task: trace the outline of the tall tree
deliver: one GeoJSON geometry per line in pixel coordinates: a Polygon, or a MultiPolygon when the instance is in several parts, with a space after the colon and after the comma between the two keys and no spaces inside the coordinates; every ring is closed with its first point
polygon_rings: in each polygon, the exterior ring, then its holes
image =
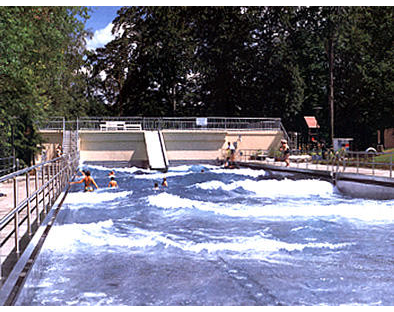
{"type": "Polygon", "coordinates": [[[96,93],[110,103],[115,115],[201,115],[281,117],[287,129],[300,131],[304,115],[317,115],[325,140],[330,142],[333,128],[336,136],[354,136],[357,148],[373,144],[376,131],[392,125],[393,61],[392,8],[380,7],[210,7],[133,7],[122,9],[114,22],[114,32],[119,34],[116,39],[91,57],[97,89],[96,93]],[[329,121],[334,119],[334,128],[329,121]]]}
{"type": "Polygon", "coordinates": [[[337,81],[336,103],[337,107],[336,122],[339,135],[354,137],[357,145],[362,149],[377,143],[377,130],[392,127],[394,123],[394,107],[393,102],[394,88],[393,75],[394,71],[393,56],[393,8],[381,7],[351,7],[348,12],[344,29],[338,40],[338,54],[335,74],[337,81]]]}
{"type": "Polygon", "coordinates": [[[7,123],[8,130],[12,124],[15,133],[15,143],[18,157],[28,164],[32,161],[34,152],[40,140],[37,131],[38,124],[53,115],[75,116],[84,112],[88,102],[84,93],[86,89],[84,75],[82,71],[83,61],[84,39],[86,35],[84,28],[84,21],[88,17],[87,8],[61,7],[0,7],[0,35],[2,39],[0,43],[0,103],[1,123],[7,123]]]}

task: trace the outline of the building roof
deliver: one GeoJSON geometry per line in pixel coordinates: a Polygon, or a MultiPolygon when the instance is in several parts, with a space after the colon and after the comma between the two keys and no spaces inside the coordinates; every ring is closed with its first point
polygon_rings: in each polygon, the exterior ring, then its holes
{"type": "Polygon", "coordinates": [[[304,116],[304,118],[307,124],[308,128],[320,128],[320,127],[315,117],[313,116],[304,116]]]}

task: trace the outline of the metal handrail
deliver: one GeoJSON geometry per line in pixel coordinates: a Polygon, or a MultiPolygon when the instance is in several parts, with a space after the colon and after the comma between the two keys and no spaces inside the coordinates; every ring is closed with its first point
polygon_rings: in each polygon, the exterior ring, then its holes
{"type": "Polygon", "coordinates": [[[248,118],[224,117],[81,117],[74,121],[66,121],[56,118],[53,122],[49,121],[46,125],[41,127],[42,130],[61,130],[67,128],[79,130],[91,130],[100,129],[100,124],[101,124],[107,121],[117,121],[132,124],[140,124],[142,130],[161,130],[165,129],[170,130],[191,130],[195,129],[210,130],[234,130],[232,129],[241,130],[282,130],[283,126],[280,118],[264,118],[252,117],[248,118]],[[196,121],[205,119],[205,123],[200,124],[196,121]]]}
{"type": "MultiPolygon", "coordinates": [[[[79,163],[79,157],[78,153],[65,155],[49,161],[27,168],[23,169],[0,178],[0,182],[12,180],[13,184],[13,204],[12,208],[0,221],[0,233],[5,235],[0,242],[0,251],[7,243],[9,248],[13,247],[15,254],[19,257],[21,250],[21,239],[27,235],[31,238],[33,233],[33,224],[40,225],[42,215],[45,217],[60,194],[67,186],[79,163]],[[18,203],[18,180],[21,182],[19,178],[25,176],[26,196],[18,203]],[[30,190],[31,186],[31,179],[32,175],[34,183],[34,190],[30,190]],[[11,245],[10,239],[14,236],[14,243],[11,245]],[[14,222],[12,229],[8,229],[13,220],[14,222]],[[25,231],[21,228],[25,226],[25,231]],[[41,186],[39,180],[41,178],[41,186]],[[33,216],[35,211],[35,219],[33,216]]],[[[2,269],[0,271],[0,282],[2,278],[2,269]]],[[[2,262],[0,260],[0,270],[2,262]]]]}
{"type": "Polygon", "coordinates": [[[12,172],[16,170],[18,170],[19,166],[19,158],[18,160],[15,156],[12,156],[8,157],[0,158],[0,175],[4,174],[2,173],[7,173],[12,172]]]}

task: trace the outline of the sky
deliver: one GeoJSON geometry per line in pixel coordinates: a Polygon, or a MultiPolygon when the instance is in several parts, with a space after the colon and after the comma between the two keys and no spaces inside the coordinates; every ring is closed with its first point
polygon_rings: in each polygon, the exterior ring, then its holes
{"type": "Polygon", "coordinates": [[[117,15],[117,11],[122,7],[120,6],[91,6],[92,11],[90,13],[91,17],[86,23],[85,27],[93,32],[93,38],[87,41],[87,49],[95,49],[99,47],[103,47],[107,43],[115,37],[111,34],[112,26],[112,22],[117,15]]]}

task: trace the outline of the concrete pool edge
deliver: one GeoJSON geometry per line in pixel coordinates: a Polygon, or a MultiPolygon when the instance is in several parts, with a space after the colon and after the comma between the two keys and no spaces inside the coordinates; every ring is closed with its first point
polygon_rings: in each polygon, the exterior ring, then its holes
{"type": "Polygon", "coordinates": [[[308,169],[303,168],[283,167],[272,165],[256,163],[240,162],[235,162],[238,166],[264,170],[273,178],[277,177],[298,179],[311,177],[321,179],[330,182],[336,187],[338,191],[344,195],[359,198],[382,200],[387,200],[394,199],[394,179],[384,177],[370,176],[359,174],[318,170],[308,169]]]}

